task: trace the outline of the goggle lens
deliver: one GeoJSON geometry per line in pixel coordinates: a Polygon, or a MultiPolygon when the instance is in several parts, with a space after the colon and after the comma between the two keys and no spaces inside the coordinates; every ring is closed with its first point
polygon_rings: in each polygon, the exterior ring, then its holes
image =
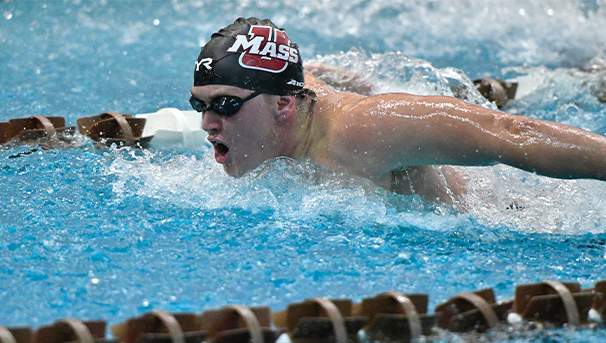
{"type": "Polygon", "coordinates": [[[245,102],[255,97],[262,92],[256,91],[244,99],[236,96],[220,96],[215,98],[211,100],[209,104],[192,96],[189,101],[193,109],[201,113],[212,111],[218,115],[226,117],[230,117],[234,115],[238,112],[245,102]]]}

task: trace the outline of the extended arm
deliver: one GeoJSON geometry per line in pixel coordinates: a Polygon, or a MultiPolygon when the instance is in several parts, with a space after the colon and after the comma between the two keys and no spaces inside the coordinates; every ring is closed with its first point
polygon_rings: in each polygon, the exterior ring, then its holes
{"type": "Polygon", "coordinates": [[[606,180],[606,137],[566,125],[497,112],[469,104],[450,97],[438,96],[421,97],[404,94],[385,94],[371,97],[358,97],[343,106],[332,130],[336,158],[354,172],[370,176],[379,176],[399,167],[438,164],[471,165],[483,165],[502,163],[547,176],[562,178],[590,178],[606,180]]]}

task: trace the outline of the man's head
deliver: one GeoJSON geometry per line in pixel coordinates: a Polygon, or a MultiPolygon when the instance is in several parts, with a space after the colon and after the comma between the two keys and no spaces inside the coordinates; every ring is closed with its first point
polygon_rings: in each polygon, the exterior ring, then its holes
{"type": "Polygon", "coordinates": [[[229,85],[275,95],[294,94],[303,89],[304,81],[303,64],[296,44],[292,43],[284,31],[278,28],[269,20],[260,20],[256,18],[239,18],[232,24],[213,34],[210,41],[203,47],[196,63],[194,75],[194,86],[217,84],[229,85]]]}
{"type": "Polygon", "coordinates": [[[192,96],[190,100],[192,106],[204,116],[202,128],[208,133],[208,139],[214,146],[216,162],[221,163],[229,175],[238,176],[256,167],[266,160],[280,156],[289,156],[293,146],[292,133],[297,122],[295,118],[296,106],[295,97],[303,94],[304,78],[302,61],[296,44],[292,43],[286,33],[268,20],[238,18],[234,23],[213,34],[210,41],[203,47],[196,63],[194,74],[194,85],[191,90],[192,96]]]}

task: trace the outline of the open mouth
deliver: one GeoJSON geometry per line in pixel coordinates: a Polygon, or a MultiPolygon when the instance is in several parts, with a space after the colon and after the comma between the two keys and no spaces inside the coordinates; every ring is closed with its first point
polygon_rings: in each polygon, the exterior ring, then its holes
{"type": "Polygon", "coordinates": [[[215,158],[218,163],[224,163],[227,158],[227,155],[229,151],[229,147],[222,143],[218,142],[212,142],[212,144],[215,150],[215,158]]]}

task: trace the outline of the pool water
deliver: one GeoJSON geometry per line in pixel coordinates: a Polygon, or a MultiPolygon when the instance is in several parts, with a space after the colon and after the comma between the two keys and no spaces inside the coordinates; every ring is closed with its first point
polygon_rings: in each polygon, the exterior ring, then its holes
{"type": "MultiPolygon", "coordinates": [[[[465,203],[452,206],[431,203],[417,196],[402,196],[380,189],[363,179],[343,175],[307,162],[282,159],[268,162],[238,180],[226,176],[207,149],[100,149],[80,136],[72,147],[48,150],[36,146],[0,147],[0,304],[0,325],[38,327],[62,318],[104,319],[112,324],[154,309],[197,312],[230,304],[267,305],[276,310],[313,296],[360,299],[388,290],[430,294],[430,310],[455,294],[493,286],[499,300],[511,299],[516,285],[544,280],[575,281],[588,288],[606,276],[606,183],[592,180],[554,180],[504,166],[463,168],[472,180],[465,203]]],[[[541,81],[530,93],[506,106],[505,111],[565,123],[606,135],[606,105],[598,99],[606,77],[604,70],[586,71],[606,61],[606,6],[600,1],[454,1],[308,1],[176,1],[21,1],[0,2],[0,121],[33,115],[63,116],[73,126],[78,118],[111,110],[126,113],[150,113],[164,107],[187,109],[193,66],[200,47],[214,31],[241,16],[270,17],[299,44],[304,58],[355,70],[378,93],[393,91],[453,95],[453,89],[472,103],[495,108],[475,91],[471,79],[484,76],[507,78],[528,76],[541,81]]],[[[598,328],[494,332],[485,339],[506,342],[603,342],[606,330],[598,328]]],[[[460,342],[463,336],[444,333],[437,341],[460,342]]]]}

